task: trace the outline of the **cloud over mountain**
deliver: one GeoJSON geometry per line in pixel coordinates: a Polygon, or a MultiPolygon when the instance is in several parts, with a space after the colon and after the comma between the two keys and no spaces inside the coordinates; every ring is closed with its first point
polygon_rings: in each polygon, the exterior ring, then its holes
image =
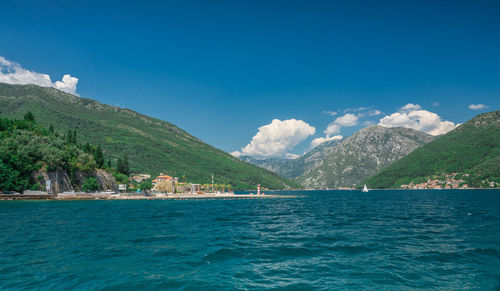
{"type": "Polygon", "coordinates": [[[469,109],[474,110],[479,110],[488,108],[488,106],[484,104],[470,104],[468,107],[469,109]]]}
{"type": "Polygon", "coordinates": [[[11,84],[33,84],[46,87],[52,87],[71,94],[77,95],[76,89],[79,79],[68,74],[64,75],[61,81],[52,82],[50,76],[46,74],[39,73],[25,69],[19,64],[8,60],[1,56],[0,57],[0,82],[11,84]]]}
{"type": "Polygon", "coordinates": [[[340,140],[344,137],[341,135],[334,135],[336,136],[332,136],[320,137],[316,138],[311,141],[311,148],[314,148],[322,143],[326,141],[335,140],[340,140]]]}
{"type": "Polygon", "coordinates": [[[457,125],[450,121],[442,120],[438,114],[429,111],[423,110],[420,105],[410,103],[400,108],[398,112],[391,114],[380,119],[379,125],[386,127],[403,127],[410,128],[422,131],[435,136],[438,135],[444,134],[454,129],[457,125]]]}
{"type": "Polygon", "coordinates": [[[286,156],[287,152],[308,137],[315,134],[316,130],[314,127],[303,121],[294,119],[284,120],[274,119],[271,123],[260,127],[256,135],[252,139],[249,144],[242,148],[241,152],[237,151],[232,153],[234,156],[238,156],[242,154],[247,155],[261,157],[271,157],[286,156]]]}

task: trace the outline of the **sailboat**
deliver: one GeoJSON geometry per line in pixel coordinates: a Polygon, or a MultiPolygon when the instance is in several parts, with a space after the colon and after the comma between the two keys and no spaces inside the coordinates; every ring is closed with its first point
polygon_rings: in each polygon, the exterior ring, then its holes
{"type": "Polygon", "coordinates": [[[368,189],[365,183],[363,190],[361,191],[364,192],[368,192],[368,189]]]}

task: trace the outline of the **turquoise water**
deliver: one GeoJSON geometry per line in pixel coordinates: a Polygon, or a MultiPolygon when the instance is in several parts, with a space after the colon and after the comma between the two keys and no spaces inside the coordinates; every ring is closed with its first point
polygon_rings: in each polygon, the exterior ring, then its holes
{"type": "Polygon", "coordinates": [[[366,193],[355,191],[278,192],[284,194],[298,194],[307,196],[301,199],[171,201],[0,201],[0,289],[36,289],[41,290],[64,289],[101,289],[105,290],[174,289],[340,289],[475,289],[488,290],[500,288],[500,190],[491,190],[444,191],[373,191],[366,193]]]}

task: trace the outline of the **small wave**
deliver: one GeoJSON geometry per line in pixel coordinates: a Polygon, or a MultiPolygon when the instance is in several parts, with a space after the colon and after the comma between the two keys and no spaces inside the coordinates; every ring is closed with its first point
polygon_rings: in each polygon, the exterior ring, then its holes
{"type": "Polygon", "coordinates": [[[207,254],[204,256],[203,261],[207,263],[221,261],[229,260],[237,258],[245,255],[245,251],[241,249],[235,249],[221,248],[223,249],[218,249],[217,251],[207,254]]]}
{"type": "Polygon", "coordinates": [[[319,242],[329,243],[333,243],[345,240],[348,239],[344,236],[329,236],[319,235],[314,238],[314,241],[319,242]]]}
{"type": "Polygon", "coordinates": [[[450,262],[454,262],[459,261],[464,258],[463,257],[463,256],[457,253],[447,253],[431,251],[432,252],[427,252],[423,255],[417,257],[416,259],[420,261],[429,262],[445,262],[443,263],[450,262]]]}
{"type": "Polygon", "coordinates": [[[350,254],[358,254],[360,253],[373,251],[372,249],[364,246],[353,246],[345,245],[341,245],[339,246],[335,246],[327,248],[332,251],[350,254]]]}

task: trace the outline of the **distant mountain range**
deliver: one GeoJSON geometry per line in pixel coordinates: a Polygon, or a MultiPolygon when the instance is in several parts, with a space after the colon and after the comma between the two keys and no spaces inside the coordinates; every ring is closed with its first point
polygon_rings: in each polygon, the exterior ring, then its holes
{"type": "Polygon", "coordinates": [[[350,187],[361,182],[420,146],[432,141],[435,137],[416,130],[405,128],[388,128],[380,126],[372,126],[363,129],[340,141],[329,141],[320,145],[302,157],[293,160],[285,159],[257,159],[247,156],[239,157],[245,160],[289,178],[292,178],[307,188],[320,189],[344,187],[350,187]]]}
{"type": "Polygon", "coordinates": [[[480,187],[489,186],[491,182],[500,183],[500,110],[479,115],[446,134],[412,152],[365,181],[371,188],[398,188],[403,185],[423,182],[441,175],[457,173],[471,186],[480,187]]]}
{"type": "Polygon", "coordinates": [[[207,144],[170,123],[143,115],[131,110],[103,104],[95,100],[78,97],[55,89],[31,85],[13,85],[0,83],[0,117],[21,118],[28,111],[32,111],[39,123],[48,126],[52,124],[58,132],[76,129],[79,140],[93,143],[102,147],[106,159],[110,158],[114,160],[126,153],[130,161],[130,167],[132,172],[156,174],[163,172],[179,177],[185,176],[190,182],[209,183],[213,174],[217,183],[231,184],[237,189],[253,189],[258,184],[271,189],[284,189],[301,187],[297,183],[281,177],[277,174],[247,163],[207,144]]]}
{"type": "Polygon", "coordinates": [[[333,140],[324,142],[306,154],[298,158],[294,159],[271,158],[267,159],[257,159],[250,156],[240,156],[240,159],[277,173],[286,178],[295,178],[301,175],[309,169],[315,164],[319,162],[332,151],[337,144],[339,140],[333,140]]]}

